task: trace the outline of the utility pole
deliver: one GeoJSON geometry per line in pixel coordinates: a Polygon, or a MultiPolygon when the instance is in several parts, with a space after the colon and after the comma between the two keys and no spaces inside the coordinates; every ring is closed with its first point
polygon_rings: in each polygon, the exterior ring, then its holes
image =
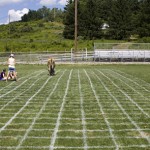
{"type": "Polygon", "coordinates": [[[75,44],[75,53],[77,50],[77,4],[78,0],[75,0],[75,34],[74,32],[75,36],[74,34],[75,38],[75,42],[74,40],[75,44]]]}

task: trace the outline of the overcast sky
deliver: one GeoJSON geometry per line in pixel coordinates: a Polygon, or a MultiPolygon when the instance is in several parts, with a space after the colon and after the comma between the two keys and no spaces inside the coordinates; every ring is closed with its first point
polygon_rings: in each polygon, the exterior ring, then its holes
{"type": "Polygon", "coordinates": [[[21,15],[22,16],[27,13],[28,13],[29,9],[33,10],[37,10],[38,9],[43,7],[41,6],[45,6],[49,8],[54,8],[54,7],[58,8],[62,8],[63,10],[63,8],[66,4],[67,0],[0,0],[0,24],[4,24],[9,22],[9,15],[10,17],[10,21],[16,21],[21,19],[21,15]]]}

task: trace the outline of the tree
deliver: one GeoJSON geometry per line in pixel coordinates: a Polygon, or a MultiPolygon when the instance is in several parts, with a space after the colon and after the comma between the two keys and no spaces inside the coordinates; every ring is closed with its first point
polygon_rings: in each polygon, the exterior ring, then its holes
{"type": "Polygon", "coordinates": [[[132,14],[131,15],[131,20],[130,18],[131,22],[132,34],[137,34],[137,28],[139,24],[139,19],[140,9],[139,0],[131,0],[130,5],[132,14]]]}
{"type": "Polygon", "coordinates": [[[33,21],[38,20],[42,18],[42,16],[39,12],[38,14],[36,10],[29,10],[28,14],[25,14],[25,15],[21,17],[21,21],[24,22],[33,21]]]}
{"type": "Polygon", "coordinates": [[[107,23],[108,22],[111,11],[112,4],[111,6],[112,2],[111,1],[113,0],[97,0],[98,12],[99,17],[102,19],[103,23],[107,23]]]}
{"type": "Polygon", "coordinates": [[[21,19],[22,22],[25,22],[38,20],[51,21],[55,21],[56,18],[57,22],[59,19],[59,21],[62,20],[63,16],[63,11],[61,9],[53,8],[52,10],[48,8],[45,6],[43,6],[43,7],[37,10],[38,11],[34,10],[29,10],[28,14],[23,15],[21,19]]]}
{"type": "Polygon", "coordinates": [[[42,19],[48,20],[47,19],[49,18],[50,10],[50,9],[45,6],[43,6],[43,7],[37,10],[37,14],[39,17],[37,18],[42,19]]]}
{"type": "Polygon", "coordinates": [[[140,37],[146,37],[150,36],[150,0],[141,0],[140,4],[140,8],[141,12],[140,10],[141,13],[139,15],[139,23],[137,31],[140,37]]]}
{"type": "Polygon", "coordinates": [[[80,28],[81,26],[83,30],[82,35],[83,36],[86,38],[90,39],[97,38],[101,38],[102,36],[101,28],[102,24],[102,21],[99,15],[98,10],[97,0],[93,1],[94,0],[87,0],[85,7],[83,12],[85,13],[80,16],[85,19],[80,20],[80,25],[81,23],[80,28]]]}
{"type": "Polygon", "coordinates": [[[74,9],[75,9],[73,0],[69,0],[67,4],[64,9],[64,17],[63,22],[65,26],[64,28],[63,35],[65,38],[69,39],[73,39],[74,37],[74,19],[75,21],[74,16],[74,9]]]}
{"type": "Polygon", "coordinates": [[[111,14],[108,22],[109,26],[109,36],[113,39],[121,40],[130,37],[131,31],[131,13],[132,15],[131,11],[130,2],[132,1],[128,0],[113,0],[112,3],[112,5],[111,14]]]}
{"type": "MultiPolygon", "coordinates": [[[[78,3],[78,36],[80,36],[86,39],[101,38],[102,36],[101,28],[102,24],[102,22],[100,18],[98,13],[98,9],[97,2],[99,0],[92,1],[94,0],[79,0],[78,3]]],[[[67,5],[66,6],[64,10],[65,17],[64,18],[64,24],[65,26],[63,34],[65,38],[69,38],[73,39],[74,37],[74,24],[75,20],[74,15],[75,8],[74,7],[74,2],[73,0],[69,0],[67,5]]]]}

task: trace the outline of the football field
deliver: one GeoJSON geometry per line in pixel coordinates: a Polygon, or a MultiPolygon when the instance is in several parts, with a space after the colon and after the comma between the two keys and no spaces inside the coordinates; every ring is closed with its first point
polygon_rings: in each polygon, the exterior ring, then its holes
{"type": "Polygon", "coordinates": [[[42,65],[17,65],[18,81],[0,82],[0,150],[82,150],[101,150],[146,150],[150,149],[150,65],[62,65],[56,66],[56,76],[49,76],[46,66],[42,65]]]}

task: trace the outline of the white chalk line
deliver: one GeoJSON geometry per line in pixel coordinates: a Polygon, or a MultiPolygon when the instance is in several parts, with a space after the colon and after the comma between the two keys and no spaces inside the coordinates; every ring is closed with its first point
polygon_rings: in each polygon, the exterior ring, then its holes
{"type": "MultiPolygon", "coordinates": [[[[15,101],[14,100],[20,96],[20,95],[24,94],[24,93],[32,88],[36,82],[37,82],[43,77],[39,78],[32,83],[29,87],[27,87],[29,88],[24,91],[20,93],[13,98],[10,100],[12,101],[10,101],[5,104],[4,104],[2,108],[0,108],[0,112],[1,111],[11,103],[15,101]]],[[[41,74],[40,72],[39,76],[41,74]]],[[[21,104],[20,106],[22,106],[21,104]]],[[[27,81],[28,81],[28,80],[27,79],[27,81]]],[[[17,106],[18,106],[18,105],[17,104],[17,106]]]]}
{"type": "MultiPolygon", "coordinates": [[[[136,89],[129,85],[129,84],[119,77],[120,76],[122,75],[120,75],[116,76],[111,74],[112,73],[109,73],[110,75],[117,79],[118,79],[125,84],[134,91],[137,93],[135,94],[138,94],[145,99],[149,101],[150,101],[150,99],[146,98],[142,93],[136,90],[136,89]]],[[[112,71],[110,72],[117,74],[115,75],[119,74],[111,70],[108,70],[109,72],[112,71]]]]}
{"type": "Polygon", "coordinates": [[[79,81],[78,85],[79,83],[79,88],[80,100],[80,104],[81,110],[82,120],[83,132],[84,146],[84,150],[87,150],[88,145],[87,142],[86,128],[86,124],[85,115],[83,104],[83,96],[81,83],[79,69],[78,72],[78,83],[79,81]]]}
{"type": "Polygon", "coordinates": [[[67,87],[66,87],[64,96],[63,97],[62,104],[60,110],[58,114],[58,119],[57,117],[56,125],[54,129],[54,131],[52,135],[52,137],[50,143],[49,150],[53,150],[54,149],[54,145],[56,140],[58,131],[60,124],[61,117],[62,115],[62,110],[64,109],[65,101],[66,103],[66,98],[68,91],[71,78],[72,72],[72,71],[71,69],[67,83],[67,87]]]}
{"type": "Polygon", "coordinates": [[[0,133],[4,130],[5,130],[6,127],[15,119],[17,115],[21,113],[24,109],[35,96],[43,89],[50,79],[49,77],[46,81],[41,87],[37,92],[36,90],[36,93],[32,95],[33,96],[29,98],[26,102],[24,106],[16,113],[15,113],[13,117],[11,118],[10,119],[4,126],[0,128],[0,133]]]}
{"type": "MultiPolygon", "coordinates": [[[[69,147],[65,148],[68,149],[68,148],[69,147]]],[[[58,138],[60,137],[55,137],[58,138]]],[[[62,110],[62,112],[63,112],[63,111],[62,110]]],[[[16,116],[16,118],[17,118],[17,117],[16,116]]],[[[86,118],[85,117],[85,119],[86,119],[86,118]]],[[[89,117],[89,119],[90,119],[90,118],[89,117]]],[[[38,132],[38,129],[37,130],[38,132]]],[[[43,130],[44,130],[44,129],[43,128],[43,130]]],[[[63,129],[63,131],[64,131],[64,130],[63,129]]],[[[75,131],[76,131],[76,130],[75,129],[75,131]]],[[[82,131],[82,130],[81,129],[81,131],[82,131]]],[[[115,129],[115,131],[116,131],[116,130],[115,129]]],[[[136,131],[136,130],[135,129],[135,131],[136,131]]],[[[33,147],[34,147],[34,146],[33,145],[33,147]]],[[[54,146],[54,148],[55,148],[55,147],[54,146]]],[[[39,149],[40,149],[40,148],[39,147],[39,149]]],[[[82,147],[82,149],[83,149],[83,148],[82,147]]]]}
{"type": "MultiPolygon", "coordinates": [[[[124,131],[122,132],[127,131],[138,131],[137,129],[132,128],[130,129],[112,129],[112,131],[117,132],[121,132],[124,131]]],[[[74,129],[64,129],[62,130],[58,130],[58,132],[69,132],[67,131],[72,132],[81,132],[84,130],[74,129]]],[[[110,130],[108,129],[97,129],[91,130],[93,129],[88,129],[85,131],[90,132],[107,132],[110,130]]],[[[52,131],[55,129],[51,129],[39,128],[41,129],[37,128],[35,130],[35,128],[31,130],[36,131],[52,131]]],[[[24,131],[27,129],[5,129],[5,131],[24,131]]],[[[150,131],[150,129],[149,128],[145,129],[147,128],[143,129],[139,129],[139,131],[145,131],[150,131]]]]}
{"type": "MultiPolygon", "coordinates": [[[[143,145],[145,144],[141,145],[129,145],[127,146],[119,145],[118,148],[146,148],[150,147],[149,145],[143,145]]],[[[41,149],[39,150],[43,149],[41,150],[46,149],[50,148],[47,146],[21,146],[20,149],[41,149]]],[[[86,148],[91,149],[111,149],[116,147],[114,146],[89,146],[86,148]]],[[[56,149],[64,149],[68,150],[73,149],[84,149],[84,147],[77,147],[79,146],[73,147],[69,147],[61,146],[57,146],[53,148],[56,149]]],[[[15,146],[0,146],[0,149],[15,149],[15,146]]]]}
{"type": "MultiPolygon", "coordinates": [[[[116,117],[108,117],[106,116],[107,119],[116,120],[125,120],[128,118],[124,117],[120,117],[122,118],[116,117]]],[[[63,120],[61,121],[65,120],[80,121],[81,119],[81,118],[71,118],[73,117],[67,118],[64,117],[60,119],[63,120]]],[[[38,120],[44,120],[42,119],[49,120],[54,120],[58,117],[39,117],[38,120]]],[[[21,119],[21,123],[23,120],[28,121],[26,120],[30,120],[34,119],[31,117],[16,117],[16,119],[21,119]]],[[[87,118],[83,118],[85,120],[97,120],[97,118],[93,118],[85,117],[87,118]]],[[[7,119],[11,117],[2,117],[4,116],[0,117],[3,119],[7,119]]],[[[105,115],[108,115],[112,113],[110,113],[105,113],[105,115]]],[[[133,118],[138,119],[139,119],[139,116],[133,118]]],[[[104,119],[100,118],[98,119],[102,120],[104,119]]],[[[98,113],[97,115],[99,115],[98,113]]],[[[122,113],[121,115],[123,115],[122,113]]],[[[137,115],[136,113],[135,115],[137,115]]]]}
{"type": "MultiPolygon", "coordinates": [[[[116,71],[123,74],[125,75],[123,76],[127,76],[125,77],[129,76],[129,78],[134,78],[135,80],[143,82],[142,84],[144,84],[145,86],[145,84],[150,87],[150,83],[149,83],[142,79],[136,77],[130,74],[128,74],[120,70],[115,70],[116,73],[116,71]]],[[[114,69],[110,69],[113,71],[114,71],[114,69]]]]}
{"type": "MultiPolygon", "coordinates": [[[[116,136],[113,138],[118,139],[145,139],[143,137],[137,136],[132,137],[134,136],[116,136]]],[[[59,139],[81,139],[82,141],[83,137],[77,136],[60,136],[56,138],[59,139]]],[[[87,139],[109,139],[112,137],[110,136],[89,136],[91,137],[87,137],[87,139]]],[[[24,137],[20,135],[16,136],[0,136],[0,139],[9,139],[7,138],[12,139],[19,139],[24,137]]],[[[27,139],[49,139],[49,136],[27,136],[27,139]]]]}
{"type": "MultiPolygon", "coordinates": [[[[102,114],[105,114],[105,111],[104,113],[103,108],[97,95],[95,89],[91,80],[89,76],[86,71],[87,70],[84,70],[87,77],[90,83],[90,85],[95,97],[99,107],[102,114]]],[[[110,135],[115,145],[115,149],[118,150],[119,148],[117,143],[114,137],[114,135],[112,131],[112,127],[111,129],[108,119],[103,115],[103,117],[109,130],[110,135]]]]}
{"type": "Polygon", "coordinates": [[[49,101],[52,94],[53,94],[57,87],[59,82],[63,75],[64,75],[65,71],[64,71],[58,79],[53,89],[50,93],[46,99],[46,100],[40,110],[33,119],[32,123],[31,124],[28,129],[27,129],[25,134],[21,140],[19,142],[18,147],[17,145],[16,150],[18,150],[24,141],[27,137],[29,133],[32,129],[34,124],[35,124],[36,121],[39,117],[45,108],[45,106],[46,106],[48,101],[49,101]]]}
{"type": "Polygon", "coordinates": [[[28,78],[20,84],[18,86],[14,87],[10,90],[6,90],[8,91],[4,93],[6,94],[2,94],[0,97],[1,98],[5,96],[19,88],[25,83],[29,80],[33,78],[37,77],[37,73],[35,76],[32,76],[28,78]]]}
{"type": "Polygon", "coordinates": [[[141,112],[149,118],[150,118],[149,114],[144,111],[131,97],[122,90],[121,89],[118,85],[113,82],[108,76],[101,72],[102,71],[96,70],[100,73],[111,82],[114,86],[118,88],[118,92],[119,91],[129,99],[127,100],[131,100],[129,101],[134,104],[141,112]]]}
{"type": "MultiPolygon", "coordinates": [[[[126,79],[127,80],[131,81],[133,83],[147,92],[149,92],[149,90],[144,87],[140,84],[138,83],[134,80],[130,78],[126,77],[125,73],[117,70],[118,71],[114,71],[113,69],[113,73],[114,72],[120,76],[126,79]],[[125,75],[123,75],[117,72],[120,72],[124,74],[125,75]]],[[[141,79],[136,78],[139,80],[141,79]]],[[[130,76],[129,73],[128,75],[130,76]]],[[[143,79],[142,81],[144,81],[143,79]]],[[[133,76],[132,75],[132,77],[133,77],[133,76]]],[[[135,78],[135,77],[134,76],[134,78],[135,78]]],[[[147,82],[146,81],[146,83],[147,83],[147,82]]]]}
{"type": "Polygon", "coordinates": [[[116,103],[120,109],[121,109],[125,116],[127,116],[127,117],[130,121],[136,128],[137,130],[143,138],[145,138],[148,142],[149,143],[150,143],[150,139],[146,136],[144,135],[142,130],[144,129],[140,130],[142,129],[137,125],[135,121],[133,120],[132,119],[121,105],[116,97],[113,95],[112,94],[110,91],[102,81],[99,76],[98,76],[94,73],[97,78],[98,78],[100,82],[109,94],[116,102],[116,103]]]}
{"type": "MultiPolygon", "coordinates": [[[[115,108],[117,109],[113,108],[112,109],[108,107],[103,106],[105,107],[103,108],[107,108],[108,112],[112,110],[115,111],[119,111],[120,109],[115,108]]],[[[142,114],[138,112],[139,110],[140,109],[133,108],[133,111],[138,111],[135,113],[132,114],[142,114]]],[[[121,100],[119,101],[123,103],[121,104],[124,105],[129,104],[129,102],[125,102],[121,101],[121,100]]],[[[95,112],[99,110],[97,109],[90,108],[93,110],[91,111],[95,111],[95,112]]],[[[85,110],[86,108],[88,111],[89,106],[85,106],[85,110]]],[[[57,108],[59,107],[54,107],[52,104],[51,108],[57,108]]],[[[65,112],[70,112],[70,110],[65,110],[65,112]]],[[[145,110],[149,110],[149,108],[145,108],[145,110]]],[[[55,111],[57,111],[57,109],[52,109],[55,111]]],[[[126,110],[130,110],[128,107],[126,110]]],[[[123,114],[119,112],[118,112],[118,114],[123,114]]],[[[90,114],[91,114],[91,112],[87,113],[90,114]]],[[[136,105],[131,104],[134,106],[136,105]]],[[[8,114],[10,114],[9,112],[8,114]]],[[[107,103],[107,102],[106,101],[106,103],[107,103]]],[[[105,104],[105,103],[104,102],[104,104],[105,104]]],[[[109,103],[108,102],[108,104],[109,104],[109,103]]],[[[56,106],[56,105],[55,104],[55,106],[56,106]]],[[[74,105],[73,104],[73,106],[74,106],[74,105]]],[[[71,105],[71,107],[72,107],[72,106],[71,105]]],[[[70,107],[69,106],[69,108],[70,108],[70,107]]],[[[78,109],[78,108],[77,107],[77,109],[78,109]]],[[[9,110],[9,109],[8,108],[8,110],[9,110]]],[[[11,109],[10,108],[10,110],[11,110],[11,109]]],[[[26,114],[27,114],[27,113],[26,112],[26,114]]],[[[51,114],[52,114],[52,113],[51,112],[51,114]]]]}
{"type": "MultiPolygon", "coordinates": [[[[32,74],[28,75],[25,76],[18,79],[19,82],[22,78],[23,79],[31,76],[34,74],[38,74],[35,72],[40,72],[38,71],[34,71],[32,74]]],[[[15,83],[16,82],[11,82],[10,84],[0,89],[0,91],[1,91],[15,83]]],[[[6,90],[8,90],[7,88],[6,90]]]]}
{"type": "MultiPolygon", "coordinates": [[[[127,125],[128,126],[132,124],[130,123],[126,123],[124,122],[120,123],[122,122],[116,123],[117,122],[112,123],[110,122],[111,125],[117,125],[115,126],[119,125],[117,126],[123,125],[127,125]]],[[[23,125],[30,125],[30,123],[28,122],[22,122],[21,120],[21,123],[15,123],[11,124],[14,126],[23,125]]],[[[42,125],[40,126],[45,125],[56,125],[56,123],[51,123],[53,122],[49,123],[35,123],[35,125],[42,125]]],[[[65,125],[80,125],[80,123],[76,122],[78,123],[67,123],[66,121],[65,125]]],[[[150,125],[149,121],[148,123],[143,122],[139,122],[139,123],[136,124],[145,125],[150,125]]],[[[86,122],[87,125],[92,125],[93,123],[86,122]]],[[[105,123],[101,123],[101,125],[105,125],[105,123]]],[[[1,122],[0,125],[2,124],[1,122]]]]}

